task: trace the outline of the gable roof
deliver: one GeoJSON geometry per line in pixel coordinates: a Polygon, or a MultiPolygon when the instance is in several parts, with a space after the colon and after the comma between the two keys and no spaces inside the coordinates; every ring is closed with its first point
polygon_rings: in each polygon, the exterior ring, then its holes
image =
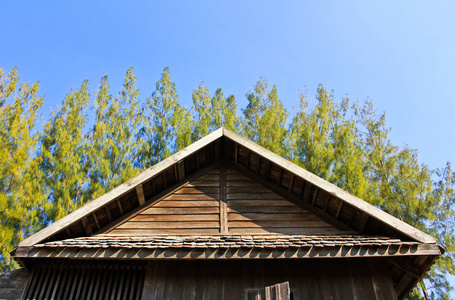
{"type": "MultiPolygon", "coordinates": [[[[25,266],[36,258],[119,259],[182,259],[233,258],[237,259],[274,258],[372,257],[384,257],[391,268],[390,272],[398,297],[403,299],[421,279],[444,249],[437,244],[434,238],[341,189],[285,159],[224,128],[221,128],[146,170],[137,176],[22,241],[12,255],[25,266]],[[134,236],[117,236],[114,229],[131,221],[149,207],[158,207],[160,202],[170,200],[182,189],[191,186],[201,178],[216,169],[230,168],[271,191],[276,201],[288,200],[314,215],[320,224],[325,221],[332,226],[328,232],[281,232],[277,230],[238,230],[229,231],[228,217],[220,214],[219,234],[191,232],[182,236],[173,235],[172,229],[165,235],[158,234],[160,230],[153,230],[154,237],[146,234],[134,236]],[[225,218],[224,229],[220,218],[225,218]],[[266,236],[260,233],[274,233],[266,236]]],[[[220,176],[218,185],[220,189],[223,181],[220,176]]],[[[255,219],[256,225],[262,226],[260,220],[255,219]]],[[[303,224],[305,220],[297,219],[303,224]]],[[[289,224],[293,220],[285,220],[289,224]]]]}
{"type": "Polygon", "coordinates": [[[220,128],[212,133],[155,165],[128,181],[22,241],[18,246],[31,246],[38,243],[60,239],[91,235],[103,226],[100,222],[100,211],[106,210],[108,223],[112,222],[114,216],[109,216],[115,208],[120,212],[119,217],[136,207],[140,207],[151,200],[144,198],[160,194],[160,189],[164,191],[173,185],[183,182],[188,176],[202,169],[201,165],[205,165],[223,159],[233,161],[239,168],[249,170],[256,168],[256,175],[272,187],[285,191],[291,196],[309,205],[319,213],[324,216],[343,223],[361,233],[384,234],[384,227],[389,235],[423,243],[435,244],[436,240],[432,237],[334,185],[287,160],[256,144],[224,128],[220,128]],[[150,181],[156,186],[156,182],[161,180],[161,187],[154,191],[145,192],[143,185],[150,181]],[[336,204],[332,212],[327,211],[329,201],[336,204]],[[327,199],[320,199],[324,193],[327,199]],[[378,228],[382,228],[379,232],[375,232],[378,228]],[[300,184],[300,188],[295,187],[300,184]]]}

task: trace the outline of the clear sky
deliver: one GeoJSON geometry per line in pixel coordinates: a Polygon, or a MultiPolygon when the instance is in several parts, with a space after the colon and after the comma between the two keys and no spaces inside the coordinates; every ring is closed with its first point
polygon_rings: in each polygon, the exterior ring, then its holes
{"type": "Polygon", "coordinates": [[[220,85],[226,94],[234,93],[240,108],[246,105],[245,95],[260,77],[264,77],[277,86],[280,98],[289,110],[298,105],[298,94],[305,86],[312,96],[320,82],[329,90],[334,90],[338,100],[347,93],[353,100],[371,98],[379,111],[386,111],[393,144],[418,149],[421,161],[433,168],[443,167],[448,160],[455,164],[455,97],[455,1],[194,1],[72,1],[3,1],[0,13],[0,67],[8,71],[17,65],[22,80],[41,81],[41,92],[47,98],[43,114],[47,118],[51,106],[55,108],[71,87],[77,87],[85,78],[89,79],[92,92],[96,91],[101,76],[108,74],[113,91],[119,91],[127,67],[134,66],[143,98],[151,94],[164,67],[168,65],[183,104],[191,105],[191,93],[203,80],[212,92],[220,85]]]}

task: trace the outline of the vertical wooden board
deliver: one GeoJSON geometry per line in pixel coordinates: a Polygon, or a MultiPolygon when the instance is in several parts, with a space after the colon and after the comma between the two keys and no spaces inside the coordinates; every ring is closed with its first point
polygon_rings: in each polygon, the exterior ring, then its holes
{"type": "Polygon", "coordinates": [[[317,277],[318,273],[317,272],[318,268],[317,261],[300,261],[300,272],[299,276],[301,279],[302,287],[301,291],[303,298],[301,299],[317,299],[319,294],[318,293],[317,277]]]}
{"type": "Polygon", "coordinates": [[[56,294],[55,299],[64,299],[63,296],[65,292],[66,288],[67,285],[70,280],[71,277],[70,276],[71,269],[67,266],[65,266],[65,269],[63,273],[63,276],[60,281],[60,286],[59,286],[56,294]]]}
{"type": "Polygon", "coordinates": [[[167,261],[162,261],[164,262],[159,262],[158,265],[156,275],[157,273],[154,295],[155,296],[147,299],[156,299],[156,300],[165,298],[164,297],[164,291],[165,285],[167,278],[167,261]]]}
{"type": "Polygon", "coordinates": [[[182,275],[183,295],[182,299],[185,300],[195,300],[196,284],[197,271],[197,267],[198,261],[187,261],[183,268],[182,269],[182,275]]]}
{"type": "Polygon", "coordinates": [[[320,269],[319,279],[319,283],[322,291],[324,291],[324,295],[325,299],[350,299],[343,296],[343,287],[348,285],[349,281],[346,275],[345,266],[345,262],[337,260],[331,261],[324,261],[320,269]]]}
{"type": "Polygon", "coordinates": [[[43,275],[43,269],[39,267],[34,267],[33,272],[33,276],[30,278],[30,282],[28,283],[27,292],[25,295],[26,297],[26,299],[32,299],[34,296],[35,298],[35,291],[37,288],[37,286],[38,282],[43,275]]]}
{"type": "Polygon", "coordinates": [[[253,260],[255,261],[251,261],[251,268],[252,272],[253,282],[252,288],[258,289],[262,288],[266,286],[264,272],[264,261],[262,260],[253,260]]]}
{"type": "Polygon", "coordinates": [[[155,289],[156,284],[157,276],[158,261],[149,261],[147,265],[142,292],[142,298],[143,300],[150,299],[154,299],[155,289]]]}
{"type": "Polygon", "coordinates": [[[109,274],[105,268],[102,268],[100,271],[100,277],[97,282],[95,286],[95,290],[93,295],[93,299],[103,299],[104,291],[106,287],[108,279],[109,274]]]}
{"type": "Polygon", "coordinates": [[[368,269],[368,264],[367,260],[354,259],[350,260],[352,269],[352,274],[354,285],[354,289],[358,300],[359,299],[374,299],[375,297],[374,291],[370,276],[368,269]]]}
{"type": "Polygon", "coordinates": [[[224,296],[223,293],[224,279],[223,281],[224,270],[216,261],[212,260],[207,260],[209,261],[204,261],[200,262],[205,266],[205,278],[206,278],[203,291],[203,299],[205,300],[214,299],[218,299],[222,300],[224,296]]]}
{"type": "Polygon", "coordinates": [[[57,291],[58,288],[61,283],[62,275],[64,269],[61,267],[60,267],[55,271],[57,271],[55,274],[55,278],[52,284],[52,288],[49,294],[47,295],[46,296],[47,299],[55,299],[55,298],[57,291]]]}
{"type": "Polygon", "coordinates": [[[397,299],[397,297],[393,283],[386,269],[386,265],[379,260],[373,259],[369,259],[368,266],[371,271],[372,276],[372,280],[374,291],[375,291],[376,299],[397,299]]]}
{"type": "Polygon", "coordinates": [[[146,275],[146,271],[142,269],[139,270],[138,278],[139,278],[136,282],[135,287],[134,285],[135,291],[135,297],[132,299],[137,300],[138,300],[142,298],[143,289],[145,276],[146,275]]]}
{"type": "Polygon", "coordinates": [[[100,272],[101,269],[98,266],[96,269],[95,267],[92,271],[91,279],[89,281],[88,288],[87,286],[86,292],[84,296],[85,298],[83,299],[93,299],[94,290],[97,284],[98,282],[99,284],[99,279],[101,275],[100,272]]]}
{"type": "Polygon", "coordinates": [[[251,283],[251,277],[248,273],[250,269],[249,269],[247,265],[247,261],[239,260],[234,263],[228,263],[225,265],[224,288],[224,299],[245,299],[245,288],[254,288],[253,283],[251,283]]]}
{"type": "Polygon", "coordinates": [[[40,299],[44,298],[46,293],[48,289],[51,289],[50,284],[50,282],[53,276],[55,269],[51,268],[45,268],[47,269],[47,273],[45,277],[44,276],[44,280],[40,286],[40,290],[41,290],[38,297],[40,299]]]}
{"type": "Polygon", "coordinates": [[[106,284],[104,285],[103,292],[100,296],[100,299],[104,299],[106,300],[110,299],[110,295],[112,288],[113,288],[116,275],[116,271],[117,270],[110,269],[106,270],[107,273],[106,284]]]}
{"type": "Polygon", "coordinates": [[[182,280],[181,276],[180,271],[184,266],[177,261],[166,261],[166,273],[164,285],[163,290],[163,297],[159,299],[181,299],[182,291],[181,287],[182,285],[182,280]]]}
{"type": "Polygon", "coordinates": [[[297,176],[294,177],[293,185],[291,191],[294,194],[300,197],[304,196],[303,195],[305,183],[305,181],[301,178],[297,176]]]}
{"type": "Polygon", "coordinates": [[[93,287],[93,283],[96,279],[97,273],[97,267],[89,267],[86,274],[85,279],[84,277],[84,282],[80,296],[80,299],[89,299],[90,296],[88,295],[91,290],[93,287]]]}
{"type": "Polygon", "coordinates": [[[114,299],[120,300],[122,299],[122,295],[125,285],[125,276],[126,270],[123,268],[122,268],[118,270],[120,274],[119,275],[119,279],[118,283],[116,287],[115,296],[117,297],[114,299]]]}

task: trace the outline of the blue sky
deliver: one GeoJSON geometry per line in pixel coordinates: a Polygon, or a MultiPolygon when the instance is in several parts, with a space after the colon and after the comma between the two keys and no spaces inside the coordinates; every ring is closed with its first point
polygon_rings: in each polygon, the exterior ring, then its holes
{"type": "Polygon", "coordinates": [[[41,81],[41,93],[47,97],[43,114],[47,118],[51,107],[55,108],[71,87],[76,87],[87,77],[93,92],[97,89],[100,78],[107,73],[114,91],[119,91],[126,69],[134,66],[143,98],[151,94],[164,67],[168,65],[182,102],[191,106],[191,93],[202,80],[212,93],[220,85],[226,94],[233,93],[242,108],[246,103],[245,95],[261,76],[277,86],[280,97],[292,114],[292,106],[298,106],[298,94],[305,86],[313,96],[319,83],[334,91],[338,99],[347,94],[354,100],[372,99],[378,111],[386,111],[393,144],[418,149],[421,162],[429,164],[432,168],[443,167],[447,161],[455,162],[455,117],[455,1],[384,1],[373,3],[369,1],[226,1],[210,1],[76,1],[53,1],[4,1],[0,13],[1,36],[0,41],[0,67],[8,71],[17,65],[22,80],[41,81]]]}

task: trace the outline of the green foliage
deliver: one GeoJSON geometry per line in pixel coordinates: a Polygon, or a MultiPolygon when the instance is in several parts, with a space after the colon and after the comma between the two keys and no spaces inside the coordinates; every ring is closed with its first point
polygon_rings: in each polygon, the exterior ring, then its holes
{"type": "Polygon", "coordinates": [[[0,272],[18,267],[9,254],[20,240],[134,176],[144,169],[160,161],[221,126],[240,133],[266,148],[293,161],[308,170],[437,238],[446,251],[412,293],[409,299],[422,299],[425,293],[432,299],[446,299],[451,288],[447,279],[448,274],[454,274],[455,174],[449,163],[443,168],[433,170],[419,161],[417,151],[406,147],[396,147],[390,140],[385,114],[376,112],[371,101],[353,104],[347,96],[337,103],[333,93],[328,93],[322,85],[318,86],[315,100],[302,93],[299,106],[288,122],[288,112],[279,98],[276,86],[269,87],[268,82],[262,78],[255,84],[253,92],[247,94],[247,106],[242,109],[243,115],[238,117],[236,100],[233,95],[225,96],[219,87],[212,96],[207,88],[202,84],[192,92],[193,105],[190,111],[180,104],[175,85],[166,66],[151,96],[144,101],[140,100],[133,68],[127,70],[124,83],[118,96],[113,96],[106,76],[101,79],[99,88],[95,95],[92,110],[88,109],[90,94],[86,80],[81,87],[68,93],[57,111],[52,111],[49,119],[41,129],[36,129],[37,113],[45,100],[37,96],[38,84],[19,83],[16,68],[7,75],[0,69],[0,235],[1,241],[0,272]]]}
{"type": "Polygon", "coordinates": [[[118,97],[113,97],[110,93],[110,89],[107,76],[103,77],[100,83],[100,87],[96,95],[94,108],[95,112],[95,123],[92,129],[87,135],[87,140],[91,141],[86,145],[87,157],[89,164],[88,174],[90,178],[88,191],[91,198],[96,198],[138,174],[139,170],[134,166],[139,146],[136,136],[141,124],[141,113],[139,107],[140,104],[138,100],[139,91],[136,87],[136,79],[133,68],[127,70],[124,83],[118,97]]]}
{"type": "Polygon", "coordinates": [[[42,174],[39,168],[40,157],[36,157],[34,153],[38,140],[38,136],[35,130],[38,117],[37,112],[43,104],[44,99],[37,96],[38,88],[38,83],[32,84],[26,83],[18,84],[19,80],[16,69],[11,70],[7,76],[1,68],[0,71],[0,208],[0,272],[11,270],[19,266],[11,258],[10,253],[15,247],[18,242],[42,227],[44,216],[42,205],[44,200],[43,191],[40,184],[40,178],[42,174]]]}
{"type": "Polygon", "coordinates": [[[223,126],[236,132],[239,124],[239,119],[237,115],[237,107],[234,96],[232,95],[225,99],[221,88],[217,89],[213,97],[210,97],[209,90],[201,84],[196,90],[194,90],[192,95],[193,101],[193,108],[192,106],[194,125],[194,129],[192,135],[192,140],[195,141],[207,135],[211,132],[223,126]]]}
{"type": "Polygon", "coordinates": [[[173,151],[177,151],[182,149],[191,143],[191,134],[193,125],[190,113],[183,107],[179,103],[177,92],[174,84],[171,79],[168,66],[163,71],[161,79],[156,84],[156,88],[151,97],[147,99],[143,109],[144,113],[144,124],[139,133],[140,141],[140,148],[138,156],[139,160],[138,166],[141,168],[146,168],[162,160],[170,155],[173,151]]]}
{"type": "Polygon", "coordinates": [[[285,145],[287,134],[286,124],[288,113],[278,96],[276,87],[274,85],[271,90],[268,90],[268,83],[264,78],[257,82],[253,93],[247,94],[248,104],[246,108],[242,110],[244,114],[242,131],[245,137],[274,152],[282,156],[288,156],[288,151],[285,145]]]}
{"type": "Polygon", "coordinates": [[[291,159],[309,171],[364,199],[368,200],[368,180],[364,173],[364,160],[362,150],[359,144],[359,136],[355,121],[350,114],[351,106],[348,98],[344,98],[340,104],[336,104],[333,95],[329,95],[321,84],[317,91],[317,104],[311,112],[308,111],[309,103],[308,97],[301,93],[300,107],[290,125],[291,159]]]}
{"type": "Polygon", "coordinates": [[[45,191],[48,197],[48,203],[45,205],[48,221],[54,221],[59,219],[81,206],[89,199],[84,198],[85,188],[88,181],[86,177],[87,167],[86,161],[87,157],[85,150],[86,141],[84,137],[83,130],[87,122],[87,107],[89,100],[88,82],[84,81],[79,89],[70,91],[62,102],[60,109],[56,112],[52,110],[50,118],[44,126],[44,130],[41,139],[41,146],[39,156],[41,159],[40,164],[40,168],[45,176],[42,178],[45,185],[45,191]]]}

